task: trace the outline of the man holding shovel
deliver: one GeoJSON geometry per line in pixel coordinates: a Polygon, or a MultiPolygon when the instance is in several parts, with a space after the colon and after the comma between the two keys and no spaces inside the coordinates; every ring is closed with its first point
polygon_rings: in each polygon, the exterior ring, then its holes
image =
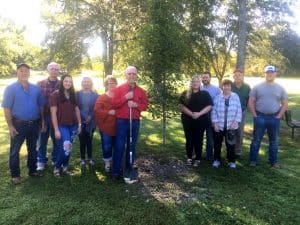
{"type": "Polygon", "coordinates": [[[117,121],[116,126],[117,131],[116,134],[115,147],[113,155],[112,178],[116,180],[120,179],[121,175],[121,171],[122,157],[126,145],[126,160],[124,174],[124,181],[127,183],[134,183],[138,181],[137,169],[133,166],[135,158],[135,153],[140,124],[140,120],[141,112],[147,109],[148,105],[148,98],[145,90],[144,90],[136,84],[137,74],[137,70],[134,66],[130,66],[125,70],[126,82],[114,89],[112,101],[113,108],[115,108],[117,121]]]}

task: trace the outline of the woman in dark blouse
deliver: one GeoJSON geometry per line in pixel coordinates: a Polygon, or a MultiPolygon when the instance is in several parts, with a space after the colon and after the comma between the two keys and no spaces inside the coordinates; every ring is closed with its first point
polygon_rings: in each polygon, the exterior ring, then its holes
{"type": "Polygon", "coordinates": [[[183,126],[186,142],[187,165],[191,166],[192,165],[196,167],[199,166],[200,161],[202,152],[203,139],[203,135],[206,127],[210,125],[210,115],[209,113],[212,107],[212,101],[210,96],[208,92],[200,90],[200,78],[196,75],[192,77],[190,84],[190,88],[182,93],[179,101],[180,108],[182,113],[181,115],[181,119],[183,126]],[[195,153],[195,157],[193,160],[193,151],[195,153]]]}

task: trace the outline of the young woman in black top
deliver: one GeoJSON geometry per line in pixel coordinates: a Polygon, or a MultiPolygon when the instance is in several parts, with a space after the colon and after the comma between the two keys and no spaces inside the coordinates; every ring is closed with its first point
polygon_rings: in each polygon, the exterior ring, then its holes
{"type": "Polygon", "coordinates": [[[179,105],[182,113],[181,115],[181,119],[183,126],[186,142],[187,165],[192,165],[196,167],[199,165],[201,157],[202,151],[203,139],[203,135],[206,127],[211,125],[210,122],[210,115],[209,113],[212,107],[212,101],[210,96],[207,91],[202,91],[200,87],[200,79],[196,74],[191,80],[189,89],[183,92],[179,100],[180,104],[179,105]],[[196,158],[192,159],[194,151],[196,158]]]}

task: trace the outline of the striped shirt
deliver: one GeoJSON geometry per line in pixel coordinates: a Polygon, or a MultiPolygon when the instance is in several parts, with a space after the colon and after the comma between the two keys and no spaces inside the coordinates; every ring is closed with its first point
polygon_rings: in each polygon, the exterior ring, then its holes
{"type": "MultiPolygon", "coordinates": [[[[238,122],[241,122],[242,117],[240,100],[237,94],[232,92],[229,98],[229,104],[227,116],[227,129],[229,129],[232,125],[233,127],[231,128],[237,129],[238,127],[238,122]]],[[[223,95],[223,93],[222,93],[215,97],[214,101],[214,105],[212,110],[211,117],[213,123],[217,123],[221,131],[222,130],[224,129],[225,115],[225,99],[223,95]]]]}

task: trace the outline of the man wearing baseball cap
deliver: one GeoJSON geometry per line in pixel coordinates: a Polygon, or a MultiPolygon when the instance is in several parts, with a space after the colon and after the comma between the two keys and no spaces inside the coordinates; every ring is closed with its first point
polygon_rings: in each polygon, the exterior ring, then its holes
{"type": "Polygon", "coordinates": [[[41,176],[36,170],[37,156],[36,146],[40,125],[40,120],[42,116],[42,107],[44,106],[45,102],[44,98],[41,93],[41,89],[36,85],[29,83],[28,79],[30,75],[30,67],[25,63],[19,63],[17,66],[17,81],[6,87],[3,98],[2,106],[4,110],[5,119],[9,128],[10,138],[10,145],[9,166],[13,184],[21,184],[20,169],[20,160],[19,153],[22,145],[26,139],[26,141],[28,156],[28,160],[27,164],[30,176],[41,176]]]}
{"type": "Polygon", "coordinates": [[[288,106],[288,97],[287,93],[283,87],[275,82],[275,80],[277,73],[276,67],[272,65],[267,65],[264,70],[265,74],[265,82],[259,84],[253,88],[250,92],[249,97],[249,101],[248,105],[253,117],[254,128],[253,129],[253,136],[252,141],[250,147],[250,166],[255,167],[258,161],[258,155],[261,142],[266,129],[267,130],[269,142],[269,162],[273,168],[279,168],[278,160],[277,156],[278,152],[279,133],[280,123],[280,118],[282,117],[288,106]]]}
{"type": "MultiPolygon", "coordinates": [[[[137,70],[134,66],[130,66],[125,69],[126,82],[114,89],[113,94],[112,101],[112,105],[116,111],[116,119],[117,117],[116,126],[115,148],[114,150],[113,157],[112,176],[114,180],[120,179],[121,173],[120,175],[122,161],[122,157],[126,145],[126,161],[125,166],[124,177],[125,183],[128,178],[126,176],[127,172],[131,169],[132,165],[130,165],[130,156],[129,152],[132,151],[132,157],[133,163],[135,159],[135,148],[137,141],[139,130],[140,124],[140,120],[141,112],[146,110],[148,106],[148,98],[145,90],[140,87],[136,85],[137,74],[137,70]],[[132,119],[132,124],[130,124],[130,116],[132,119]],[[130,133],[132,134],[130,138],[130,133]]],[[[137,177],[133,179],[137,182],[137,177]]]]}

